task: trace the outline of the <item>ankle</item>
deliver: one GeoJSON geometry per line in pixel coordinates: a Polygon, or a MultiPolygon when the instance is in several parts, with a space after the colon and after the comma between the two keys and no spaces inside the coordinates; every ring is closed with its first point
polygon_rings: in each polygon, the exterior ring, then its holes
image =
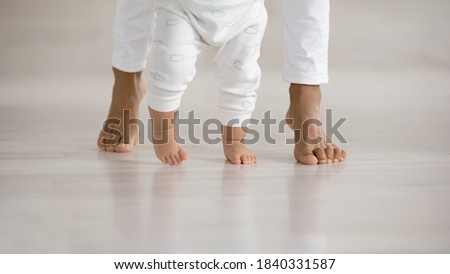
{"type": "Polygon", "coordinates": [[[317,114],[320,110],[321,94],[321,90],[319,85],[309,85],[295,84],[291,84],[289,89],[290,97],[290,112],[297,112],[301,111],[303,113],[317,114]]]}
{"type": "Polygon", "coordinates": [[[142,72],[128,73],[117,69],[113,67],[114,79],[113,96],[120,100],[124,102],[130,101],[130,100],[135,102],[133,103],[137,103],[141,101],[145,94],[146,90],[145,84],[142,77],[142,72]]]}
{"type": "Polygon", "coordinates": [[[151,118],[153,135],[154,134],[163,135],[168,135],[172,134],[172,136],[175,129],[175,125],[178,115],[178,110],[169,112],[163,112],[157,111],[153,109],[150,107],[148,107],[149,113],[151,118]]]}
{"type": "Polygon", "coordinates": [[[141,80],[142,76],[142,71],[136,72],[125,72],[114,67],[112,68],[114,76],[114,77],[116,81],[129,82],[138,82],[141,80]]]}
{"type": "Polygon", "coordinates": [[[234,145],[239,144],[243,144],[243,140],[245,139],[247,129],[246,128],[234,127],[223,126],[222,129],[222,142],[224,146],[234,145]]]}

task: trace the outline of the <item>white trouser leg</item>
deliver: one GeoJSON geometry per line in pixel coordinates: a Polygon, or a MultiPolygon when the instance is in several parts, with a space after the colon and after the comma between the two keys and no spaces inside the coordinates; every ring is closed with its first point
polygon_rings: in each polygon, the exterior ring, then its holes
{"type": "Polygon", "coordinates": [[[284,80],[291,83],[316,85],[328,82],[328,51],[329,29],[329,13],[330,9],[329,0],[283,0],[284,36],[284,80]]]}
{"type": "Polygon", "coordinates": [[[127,72],[138,72],[144,70],[146,66],[148,53],[149,53],[152,25],[154,0],[117,0],[116,12],[116,16],[114,24],[114,31],[115,45],[112,57],[112,65],[118,69],[127,72]]]}

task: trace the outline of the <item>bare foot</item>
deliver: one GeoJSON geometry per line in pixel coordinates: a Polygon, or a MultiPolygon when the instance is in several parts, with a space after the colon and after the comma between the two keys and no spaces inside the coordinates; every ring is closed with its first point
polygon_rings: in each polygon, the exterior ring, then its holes
{"type": "Polygon", "coordinates": [[[309,165],[330,163],[342,161],[346,159],[346,152],[335,145],[328,141],[325,133],[322,127],[317,125],[320,120],[320,107],[321,95],[320,86],[311,86],[307,85],[291,84],[290,89],[290,106],[285,118],[293,120],[291,126],[295,133],[296,144],[294,150],[294,156],[297,161],[303,164],[309,165]]]}
{"type": "Polygon", "coordinates": [[[222,138],[224,152],[225,156],[231,163],[236,164],[252,164],[256,163],[256,157],[242,142],[245,137],[246,133],[244,129],[239,127],[234,127],[222,126],[223,136],[223,140],[222,138]]]}
{"type": "Polygon", "coordinates": [[[175,139],[174,124],[175,119],[176,115],[176,111],[170,112],[159,112],[149,108],[150,115],[152,118],[152,140],[155,153],[157,157],[162,163],[170,165],[178,165],[187,160],[188,156],[186,152],[175,139]]]}
{"type": "Polygon", "coordinates": [[[139,105],[146,92],[146,86],[144,81],[141,77],[142,72],[133,73],[129,73],[113,68],[115,80],[112,95],[112,99],[107,119],[102,130],[101,130],[97,140],[97,146],[102,150],[113,152],[130,152],[138,142],[139,134],[139,127],[135,124],[131,124],[129,129],[124,129],[124,113],[130,114],[128,118],[133,119],[139,118],[139,105]],[[128,132],[127,136],[124,135],[128,132]]]}

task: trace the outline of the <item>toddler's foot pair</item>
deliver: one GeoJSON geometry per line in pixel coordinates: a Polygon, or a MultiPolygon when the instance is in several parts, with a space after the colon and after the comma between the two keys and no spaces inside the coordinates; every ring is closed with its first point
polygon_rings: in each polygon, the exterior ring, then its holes
{"type": "MultiPolygon", "coordinates": [[[[153,126],[152,135],[155,153],[158,159],[165,164],[172,165],[179,165],[188,158],[187,153],[175,139],[174,120],[177,112],[159,112],[149,108],[150,115],[153,120],[153,126]]],[[[256,157],[241,141],[245,136],[245,131],[238,127],[227,127],[223,126],[223,146],[225,157],[234,164],[252,164],[256,162],[256,157]]]]}

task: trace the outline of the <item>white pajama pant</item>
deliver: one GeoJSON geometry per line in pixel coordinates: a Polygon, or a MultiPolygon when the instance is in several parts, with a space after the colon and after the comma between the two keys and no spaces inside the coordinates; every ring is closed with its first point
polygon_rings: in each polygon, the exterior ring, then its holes
{"type": "Polygon", "coordinates": [[[204,16],[195,15],[174,1],[170,4],[157,4],[154,30],[150,55],[148,105],[156,111],[165,112],[173,111],[179,108],[182,95],[196,73],[196,65],[197,56],[205,46],[213,46],[217,50],[214,62],[216,85],[220,92],[219,99],[220,120],[223,124],[233,126],[241,126],[244,121],[250,119],[255,106],[256,98],[256,90],[259,86],[261,71],[257,63],[260,53],[260,47],[267,20],[267,14],[261,0],[250,6],[245,6],[240,10],[228,10],[224,11],[205,8],[204,16]],[[208,11],[223,12],[219,16],[208,11]]]}
{"type": "MultiPolygon", "coordinates": [[[[284,27],[284,80],[291,83],[308,84],[322,84],[328,82],[328,48],[329,26],[329,0],[282,0],[284,27]]],[[[154,0],[117,0],[117,11],[114,31],[116,44],[112,60],[113,66],[127,72],[135,72],[142,71],[146,66],[152,26],[154,0]]]]}

